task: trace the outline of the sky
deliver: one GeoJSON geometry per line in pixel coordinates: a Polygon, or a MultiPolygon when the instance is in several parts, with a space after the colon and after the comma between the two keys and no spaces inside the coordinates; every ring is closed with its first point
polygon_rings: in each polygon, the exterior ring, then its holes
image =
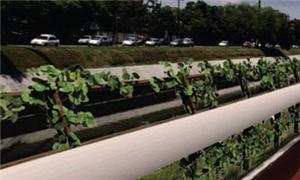
{"type": "MultiPolygon", "coordinates": [[[[289,15],[291,19],[298,18],[296,19],[300,19],[300,0],[261,0],[261,3],[262,7],[271,7],[274,9],[276,9],[289,15]]],[[[258,3],[258,0],[204,0],[207,4],[214,5],[224,5],[228,3],[243,3],[245,2],[253,5],[258,3]]],[[[162,5],[167,5],[177,7],[177,0],[160,0],[162,1],[162,5]]],[[[184,7],[187,2],[192,1],[198,1],[196,0],[181,0],[180,5],[181,3],[181,7],[184,7]]]]}

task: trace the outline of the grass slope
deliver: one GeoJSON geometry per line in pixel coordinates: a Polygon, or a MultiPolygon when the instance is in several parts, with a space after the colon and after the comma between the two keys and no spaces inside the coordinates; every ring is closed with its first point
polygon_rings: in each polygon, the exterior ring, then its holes
{"type": "Polygon", "coordinates": [[[167,61],[178,62],[183,60],[186,58],[192,58],[195,60],[210,60],[215,59],[238,58],[254,57],[278,55],[300,54],[300,50],[294,50],[290,52],[279,50],[264,50],[251,48],[233,47],[224,48],[222,47],[198,47],[188,48],[180,47],[176,48],[168,47],[57,47],[39,47],[35,48],[25,47],[1,46],[1,72],[5,72],[8,68],[23,72],[28,68],[48,64],[52,64],[60,68],[67,67],[75,64],[79,64],[86,68],[92,68],[105,67],[129,65],[146,64],[155,64],[161,61],[167,61]]]}

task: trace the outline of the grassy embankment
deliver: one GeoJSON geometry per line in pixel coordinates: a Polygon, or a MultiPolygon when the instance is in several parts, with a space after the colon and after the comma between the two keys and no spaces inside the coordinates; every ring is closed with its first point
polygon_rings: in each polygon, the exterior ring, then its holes
{"type": "Polygon", "coordinates": [[[59,48],[51,47],[40,47],[34,48],[28,47],[23,47],[1,46],[1,55],[2,73],[9,72],[9,69],[11,69],[23,72],[28,68],[48,64],[52,64],[60,68],[67,67],[75,64],[79,64],[86,68],[91,68],[144,64],[155,64],[161,61],[167,61],[178,62],[183,60],[186,58],[192,58],[195,60],[207,60],[231,58],[244,58],[249,57],[272,56],[298,54],[300,54],[300,49],[294,49],[290,51],[278,50],[264,50],[251,48],[233,47],[224,48],[222,47],[204,47],[182,48],[160,47],[82,47],[57,47],[59,48]]]}

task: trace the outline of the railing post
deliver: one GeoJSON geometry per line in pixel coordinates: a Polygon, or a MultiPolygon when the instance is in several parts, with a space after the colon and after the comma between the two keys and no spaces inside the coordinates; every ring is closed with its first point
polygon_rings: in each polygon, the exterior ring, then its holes
{"type": "MultiPolygon", "coordinates": [[[[194,114],[196,110],[196,106],[191,97],[192,96],[188,96],[183,92],[182,91],[180,95],[182,100],[182,101],[185,107],[186,108],[190,108],[186,110],[190,111],[191,114],[194,114]]],[[[189,79],[187,77],[183,77],[182,80],[184,87],[185,88],[187,88],[189,85],[189,79]]]]}
{"type": "Polygon", "coordinates": [[[300,115],[299,117],[300,112],[299,114],[300,108],[300,103],[299,103],[295,105],[294,112],[294,116],[295,114],[294,119],[294,133],[297,134],[299,133],[299,127],[300,115]]]}
{"type": "Polygon", "coordinates": [[[273,121],[274,119],[274,126],[273,124],[274,128],[274,135],[275,133],[274,138],[274,147],[275,149],[279,148],[280,144],[280,136],[279,132],[280,134],[279,124],[281,113],[276,113],[278,114],[275,114],[273,121]]]}
{"type": "Polygon", "coordinates": [[[63,122],[64,130],[63,130],[67,137],[67,141],[70,145],[71,141],[70,143],[71,137],[71,130],[69,126],[70,126],[68,121],[64,113],[63,106],[62,102],[59,95],[59,91],[57,90],[55,90],[53,96],[55,101],[58,106],[58,110],[60,117],[61,118],[63,122]]]}

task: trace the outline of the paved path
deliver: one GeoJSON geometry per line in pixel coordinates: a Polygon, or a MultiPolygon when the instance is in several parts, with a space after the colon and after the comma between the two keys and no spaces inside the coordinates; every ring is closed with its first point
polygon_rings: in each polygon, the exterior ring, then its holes
{"type": "MultiPolygon", "coordinates": [[[[129,73],[130,72],[135,72],[139,74],[140,76],[140,80],[146,80],[153,76],[159,77],[163,78],[164,76],[165,78],[164,69],[162,66],[158,64],[153,64],[155,65],[147,65],[125,66],[121,67],[101,68],[89,69],[92,73],[96,73],[104,71],[109,71],[113,74],[118,75],[122,74],[122,69],[127,69],[129,73]]],[[[30,76],[26,75],[23,76],[25,77],[20,77],[20,79],[14,79],[12,76],[8,75],[0,75],[0,90],[6,92],[19,92],[23,90],[29,85],[32,83],[30,76]]],[[[194,65],[192,71],[191,69],[191,74],[198,74],[197,65],[199,61],[198,62],[194,62],[194,65]]],[[[222,64],[224,60],[209,60],[210,63],[215,65],[222,64]]],[[[239,59],[233,59],[234,62],[237,63],[247,60],[245,58],[241,58],[239,59]]],[[[260,58],[250,58],[254,65],[255,64],[257,63],[260,58]]],[[[274,57],[264,57],[264,59],[273,60],[274,60],[274,57]]],[[[292,58],[296,57],[296,58],[300,59],[300,55],[295,55],[293,56],[289,56],[292,58]]]]}

